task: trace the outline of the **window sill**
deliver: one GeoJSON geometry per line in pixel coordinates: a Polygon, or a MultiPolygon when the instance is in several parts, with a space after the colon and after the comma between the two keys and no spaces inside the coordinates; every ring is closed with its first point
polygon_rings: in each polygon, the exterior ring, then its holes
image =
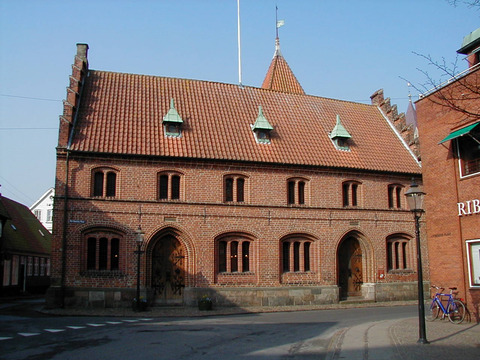
{"type": "Polygon", "coordinates": [[[84,277],[100,277],[109,278],[126,277],[126,276],[122,271],[116,270],[88,270],[80,272],[80,275],[84,277]]]}
{"type": "Polygon", "coordinates": [[[410,275],[414,273],[415,273],[415,271],[410,269],[390,269],[392,270],[388,270],[388,274],[397,275],[410,275]]]}

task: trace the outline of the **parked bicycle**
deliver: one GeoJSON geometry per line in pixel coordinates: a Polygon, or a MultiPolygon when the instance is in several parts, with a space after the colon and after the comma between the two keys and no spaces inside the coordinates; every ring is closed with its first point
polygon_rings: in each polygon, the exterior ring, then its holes
{"type": "Polygon", "coordinates": [[[440,287],[434,286],[430,286],[435,289],[436,289],[436,293],[432,300],[427,300],[425,308],[425,317],[427,321],[433,321],[439,317],[440,313],[442,313],[442,319],[444,319],[446,315],[450,321],[455,324],[460,324],[464,320],[466,313],[465,306],[463,302],[459,299],[455,299],[454,292],[457,288],[455,287],[449,288],[451,293],[447,294],[441,292],[445,289],[440,287]]]}

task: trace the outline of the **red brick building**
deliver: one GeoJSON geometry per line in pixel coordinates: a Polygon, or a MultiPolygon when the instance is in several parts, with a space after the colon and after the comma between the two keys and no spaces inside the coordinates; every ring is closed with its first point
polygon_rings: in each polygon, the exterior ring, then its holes
{"type": "Polygon", "coordinates": [[[458,287],[459,292],[458,296],[466,300],[467,307],[475,319],[480,320],[480,97],[480,66],[478,57],[480,44],[480,28],[465,38],[462,48],[457,52],[468,55],[469,68],[445,84],[434,89],[421,98],[416,104],[422,157],[423,178],[424,182],[427,228],[431,283],[443,287],[448,291],[448,287],[458,287]]]}
{"type": "Polygon", "coordinates": [[[281,305],[334,303],[349,298],[377,301],[416,298],[416,257],[413,216],[406,208],[404,193],[413,176],[420,183],[421,170],[416,157],[397,129],[405,130],[405,119],[379,90],[371,97],[374,106],[306,95],[280,52],[278,44],[262,88],[185,79],[117,73],[89,69],[86,44],[78,44],[63,114],[60,118],[54,217],[53,278],[48,300],[52,306],[64,302],[66,306],[118,306],[128,304],[135,295],[137,271],[136,238],[138,228],[145,233],[140,265],[140,282],[142,294],[155,304],[193,304],[204,294],[210,295],[217,305],[281,305]]]}

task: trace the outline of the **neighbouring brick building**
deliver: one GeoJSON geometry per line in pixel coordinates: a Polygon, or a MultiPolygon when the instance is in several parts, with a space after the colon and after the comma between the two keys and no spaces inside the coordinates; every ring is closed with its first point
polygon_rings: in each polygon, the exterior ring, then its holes
{"type": "Polygon", "coordinates": [[[448,291],[448,287],[457,287],[459,291],[458,296],[466,300],[466,304],[474,319],[480,320],[480,65],[479,61],[480,45],[480,28],[465,37],[462,47],[458,52],[467,55],[469,68],[446,83],[425,94],[416,102],[421,147],[425,196],[426,214],[431,283],[443,287],[448,291]]]}
{"type": "Polygon", "coordinates": [[[378,301],[416,298],[416,254],[413,216],[406,208],[404,193],[412,178],[421,183],[421,169],[413,150],[413,133],[380,89],[374,94],[370,105],[306,95],[280,52],[277,39],[276,51],[261,88],[185,79],[108,72],[88,69],[87,44],[78,44],[59,131],[54,212],[53,282],[47,301],[51,305],[80,306],[119,306],[128,304],[135,295],[137,271],[136,236],[139,229],[144,232],[140,269],[141,292],[154,304],[195,304],[199,296],[211,295],[217,305],[280,305],[333,303],[350,298],[378,301]]]}

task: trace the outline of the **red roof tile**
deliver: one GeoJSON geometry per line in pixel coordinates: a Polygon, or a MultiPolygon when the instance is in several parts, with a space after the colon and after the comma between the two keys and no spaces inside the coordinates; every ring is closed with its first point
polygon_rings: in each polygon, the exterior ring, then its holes
{"type": "Polygon", "coordinates": [[[420,173],[419,165],[376,106],[298,94],[274,91],[258,88],[195,80],[117,73],[89,70],[80,104],[77,122],[70,149],[77,151],[206,159],[247,161],[318,166],[407,173],[420,173]],[[175,107],[184,121],[181,138],[164,136],[162,120],[169,109],[171,97],[175,99],[175,107]],[[258,117],[258,105],[262,106],[265,117],[273,127],[270,145],[256,143],[251,126],[258,117]],[[337,113],[340,117],[343,125],[352,136],[350,152],[337,150],[328,135],[335,125],[337,113]]]}
{"type": "Polygon", "coordinates": [[[277,40],[277,45],[275,53],[266,75],[266,76],[262,85],[262,88],[267,89],[290,93],[301,94],[305,94],[304,90],[296,78],[294,74],[286,61],[281,54],[279,49],[278,38],[277,40]]]}

